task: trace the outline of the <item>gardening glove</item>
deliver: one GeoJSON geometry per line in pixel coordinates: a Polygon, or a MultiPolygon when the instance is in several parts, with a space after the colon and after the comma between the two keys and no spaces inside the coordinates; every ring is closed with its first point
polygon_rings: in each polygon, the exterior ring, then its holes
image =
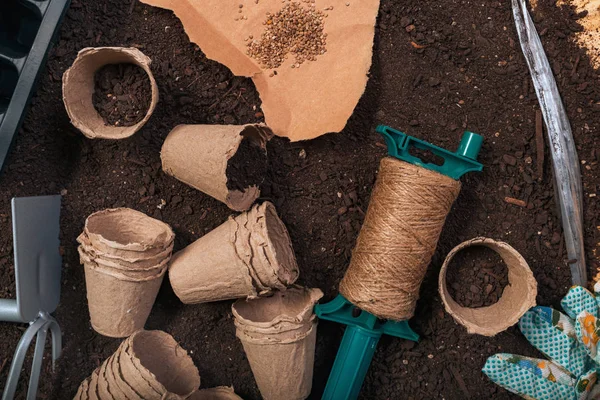
{"type": "Polygon", "coordinates": [[[521,396],[526,399],[541,400],[573,400],[600,399],[600,384],[596,386],[597,374],[600,370],[600,357],[597,346],[600,339],[600,282],[594,288],[596,296],[583,287],[573,286],[560,303],[567,315],[548,307],[537,306],[526,312],[519,322],[519,328],[528,341],[546,356],[548,360],[503,353],[492,356],[486,362],[483,371],[492,381],[508,390],[521,396]]]}

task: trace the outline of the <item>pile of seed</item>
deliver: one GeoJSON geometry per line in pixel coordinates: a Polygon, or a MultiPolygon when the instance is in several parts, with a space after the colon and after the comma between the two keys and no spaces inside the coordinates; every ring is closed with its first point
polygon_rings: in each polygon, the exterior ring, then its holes
{"type": "Polygon", "coordinates": [[[289,2],[279,11],[275,14],[267,13],[267,18],[263,23],[266,27],[259,40],[252,40],[252,35],[248,44],[247,54],[257,60],[263,69],[271,69],[279,67],[287,58],[289,53],[293,54],[295,58],[292,68],[298,68],[306,61],[315,61],[317,56],[326,53],[326,41],[327,35],[324,31],[324,21],[326,14],[313,8],[305,8],[298,2],[289,2]]]}

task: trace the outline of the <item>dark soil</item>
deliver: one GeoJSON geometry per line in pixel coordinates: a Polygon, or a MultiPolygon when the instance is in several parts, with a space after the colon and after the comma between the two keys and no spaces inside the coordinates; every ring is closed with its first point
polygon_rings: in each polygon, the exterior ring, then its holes
{"type": "Polygon", "coordinates": [[[144,118],[150,106],[151,100],[151,85],[148,76],[144,70],[138,65],[127,63],[105,65],[95,73],[95,90],[93,96],[93,103],[95,108],[104,120],[107,125],[124,126],[131,126],[136,124],[144,118]]]}
{"type": "Polygon", "coordinates": [[[496,252],[485,246],[472,246],[464,249],[455,254],[448,267],[446,276],[448,292],[453,299],[461,306],[473,308],[489,306],[497,302],[501,296],[508,282],[508,268],[502,259],[496,252]]]}
{"type": "Polygon", "coordinates": [[[228,190],[238,190],[243,192],[248,188],[252,186],[260,187],[267,175],[268,169],[268,162],[266,150],[252,140],[245,138],[241,142],[236,153],[228,162],[226,172],[228,190]]]}
{"type": "MultiPolygon", "coordinates": [[[[482,235],[506,241],[523,254],[539,283],[537,303],[557,307],[571,283],[551,179],[549,152],[536,149],[536,117],[539,107],[517,39],[509,1],[423,0],[382,0],[375,39],[373,63],[366,91],[344,131],[299,144],[276,138],[268,144],[270,174],[264,183],[263,200],[272,200],[289,231],[301,270],[299,283],[324,290],[327,300],[335,297],[367,208],[379,161],[386,153],[384,141],[373,130],[379,122],[454,151],[465,128],[485,136],[480,159],[485,171],[464,176],[462,191],[449,216],[421,290],[417,311],[409,323],[422,339],[417,343],[390,337],[381,338],[361,392],[361,399],[514,399],[518,398],[490,382],[480,371],[487,357],[500,351],[541,358],[514,326],[492,338],[470,335],[445,312],[437,291],[438,272],[447,253],[461,241],[482,235]],[[525,201],[524,207],[505,202],[505,196],[525,201]]],[[[190,44],[179,21],[170,12],[132,1],[106,0],[91,1],[73,0],[23,125],[0,178],[0,266],[0,298],[14,298],[13,256],[10,223],[10,197],[63,193],[62,246],[64,261],[61,304],[55,314],[63,329],[64,353],[54,374],[45,363],[39,395],[47,399],[72,399],[80,382],[117,348],[121,340],[96,335],[89,323],[83,268],[79,264],[75,241],[88,214],[107,207],[130,206],[168,223],[176,230],[176,252],[226,220],[231,212],[225,205],[161,172],[160,149],[169,131],[178,124],[242,124],[262,121],[260,98],[250,80],[233,76],[227,68],[206,58],[196,45],[190,44]],[[119,141],[89,140],[71,126],[61,99],[61,77],[82,48],[90,46],[136,46],[152,59],[151,68],[159,86],[160,102],[147,124],[132,137],[119,141]]],[[[572,125],[581,164],[584,193],[586,246],[590,275],[599,267],[596,247],[600,240],[599,174],[600,74],[592,69],[587,55],[573,43],[573,31],[578,29],[575,13],[566,8],[555,8],[553,0],[541,0],[536,20],[572,125]]],[[[167,330],[192,356],[200,371],[203,387],[232,384],[245,400],[257,400],[260,396],[241,345],[235,334],[229,301],[198,305],[182,305],[165,279],[146,328],[167,330]]],[[[321,320],[318,331],[312,399],[320,399],[344,330],[341,325],[321,320]]],[[[12,354],[26,325],[0,323],[0,387],[4,386],[12,354]]],[[[23,399],[29,368],[27,363],[18,395],[23,399]]]]}

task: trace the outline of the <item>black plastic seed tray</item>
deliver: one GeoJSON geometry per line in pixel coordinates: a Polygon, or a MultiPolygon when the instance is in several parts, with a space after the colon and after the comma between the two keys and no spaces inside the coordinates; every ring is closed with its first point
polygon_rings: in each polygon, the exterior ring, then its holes
{"type": "Polygon", "coordinates": [[[23,119],[25,109],[34,91],[36,81],[61,20],[67,10],[70,0],[0,0],[0,169],[2,168],[16,133],[23,119]]]}

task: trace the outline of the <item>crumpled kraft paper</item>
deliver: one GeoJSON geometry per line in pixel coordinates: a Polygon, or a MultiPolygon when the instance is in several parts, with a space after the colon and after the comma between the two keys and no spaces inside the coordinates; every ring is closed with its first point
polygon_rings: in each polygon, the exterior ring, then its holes
{"type": "MultiPolygon", "coordinates": [[[[573,7],[577,13],[587,12],[587,14],[576,21],[583,27],[582,31],[574,33],[577,43],[582,47],[587,48],[587,53],[591,60],[592,64],[595,68],[600,68],[600,0],[559,0],[555,3],[557,7],[573,7]]],[[[540,13],[538,6],[539,0],[530,0],[531,7],[536,14],[540,13]]]]}
{"type": "Polygon", "coordinates": [[[258,4],[253,0],[226,1],[220,0],[141,0],[146,4],[172,10],[181,21],[191,41],[198,44],[207,57],[225,65],[236,75],[251,77],[260,95],[266,124],[270,126],[276,135],[287,137],[294,141],[311,139],[329,132],[338,132],[343,129],[365,89],[371,64],[374,29],[380,0],[315,0],[315,8],[328,14],[324,26],[324,31],[327,35],[326,53],[317,57],[316,61],[305,61],[299,69],[291,68],[295,58],[291,55],[277,70],[277,75],[270,77],[271,70],[263,70],[255,59],[246,54],[248,36],[259,38],[263,31],[267,12],[276,13],[284,4],[279,0],[259,0],[258,4]],[[235,21],[242,16],[248,19],[235,21]]]}
{"type": "Polygon", "coordinates": [[[584,30],[576,33],[577,41],[579,45],[587,48],[587,52],[590,57],[595,68],[600,68],[600,0],[572,0],[568,3],[576,7],[576,11],[581,13],[582,12],[587,11],[587,15],[577,21],[577,22],[583,26],[584,30]]]}
{"type": "Polygon", "coordinates": [[[455,247],[447,256],[441,268],[439,276],[439,292],[445,308],[455,321],[466,327],[468,333],[486,336],[493,336],[505,330],[516,323],[527,310],[536,305],[537,283],[525,259],[512,247],[506,243],[487,238],[479,237],[464,242],[455,247]],[[498,301],[490,306],[475,308],[462,307],[450,296],[447,289],[446,274],[448,266],[456,253],[469,246],[486,246],[499,254],[508,268],[508,276],[509,282],[498,301]]]}

